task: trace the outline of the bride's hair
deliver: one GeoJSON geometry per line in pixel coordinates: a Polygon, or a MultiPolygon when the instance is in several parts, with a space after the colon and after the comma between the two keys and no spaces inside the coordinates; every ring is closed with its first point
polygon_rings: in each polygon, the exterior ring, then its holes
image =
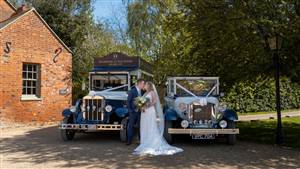
{"type": "Polygon", "coordinates": [[[148,81],[147,80],[146,84],[149,88],[150,91],[153,91],[154,89],[153,85],[154,87],[154,84],[152,82],[148,81]]]}

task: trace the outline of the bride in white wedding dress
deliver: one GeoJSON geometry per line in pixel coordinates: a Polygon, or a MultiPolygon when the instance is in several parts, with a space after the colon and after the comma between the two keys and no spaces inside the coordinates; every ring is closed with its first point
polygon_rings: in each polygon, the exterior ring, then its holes
{"type": "Polygon", "coordinates": [[[147,82],[145,87],[146,91],[144,97],[147,97],[150,101],[144,110],[141,114],[140,129],[140,145],[134,150],[134,154],[140,155],[144,155],[148,154],[153,155],[172,155],[179,152],[183,151],[182,149],[169,145],[166,141],[163,136],[164,124],[164,117],[159,98],[156,88],[152,82],[147,82]]]}

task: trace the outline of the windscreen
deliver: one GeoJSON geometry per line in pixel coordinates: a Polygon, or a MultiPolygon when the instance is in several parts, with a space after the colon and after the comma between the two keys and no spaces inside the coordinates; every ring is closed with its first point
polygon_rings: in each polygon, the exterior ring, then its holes
{"type": "MultiPolygon", "coordinates": [[[[127,74],[94,74],[92,75],[91,76],[92,86],[92,90],[96,91],[100,91],[115,88],[124,85],[128,84],[128,78],[127,74]]],[[[127,91],[128,89],[128,87],[127,86],[120,88],[113,91],[127,91]]]]}
{"type": "MultiPolygon", "coordinates": [[[[194,94],[198,96],[206,96],[213,88],[217,83],[217,80],[181,80],[177,79],[176,82],[178,84],[194,94]]],[[[177,86],[176,89],[176,94],[179,96],[190,96],[192,95],[185,91],[181,88],[177,86]]],[[[211,94],[212,95],[217,95],[217,89],[215,88],[211,94]]]]}

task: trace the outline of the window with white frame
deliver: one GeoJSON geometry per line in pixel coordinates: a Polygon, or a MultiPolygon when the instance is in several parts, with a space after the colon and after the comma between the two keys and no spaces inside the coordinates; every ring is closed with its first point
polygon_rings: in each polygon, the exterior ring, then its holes
{"type": "Polygon", "coordinates": [[[29,96],[33,96],[40,97],[40,64],[27,63],[23,63],[22,77],[23,85],[22,95],[29,96]]]}

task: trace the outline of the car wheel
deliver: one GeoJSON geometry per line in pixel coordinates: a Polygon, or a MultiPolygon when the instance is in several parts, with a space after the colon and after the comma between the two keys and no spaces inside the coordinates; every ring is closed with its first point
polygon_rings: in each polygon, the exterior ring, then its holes
{"type": "Polygon", "coordinates": [[[172,121],[165,121],[164,136],[164,137],[169,144],[173,144],[173,139],[171,134],[169,132],[168,134],[168,129],[171,128],[172,128],[172,121]]]}
{"type": "Polygon", "coordinates": [[[121,122],[121,124],[123,127],[122,131],[121,129],[120,132],[120,138],[122,142],[126,142],[127,140],[127,130],[128,118],[124,118],[121,122]]]}
{"type": "MultiPolygon", "coordinates": [[[[234,134],[231,134],[227,135],[227,143],[230,145],[234,145],[236,141],[236,135],[234,134]]],[[[233,121],[228,121],[228,128],[231,129],[235,129],[235,122],[233,121]]]]}
{"type": "MultiPolygon", "coordinates": [[[[75,135],[75,131],[74,130],[66,129],[60,129],[60,134],[63,141],[68,141],[73,140],[75,135]]],[[[68,119],[67,117],[63,119],[62,124],[69,124],[70,122],[70,116],[68,119]]]]}

